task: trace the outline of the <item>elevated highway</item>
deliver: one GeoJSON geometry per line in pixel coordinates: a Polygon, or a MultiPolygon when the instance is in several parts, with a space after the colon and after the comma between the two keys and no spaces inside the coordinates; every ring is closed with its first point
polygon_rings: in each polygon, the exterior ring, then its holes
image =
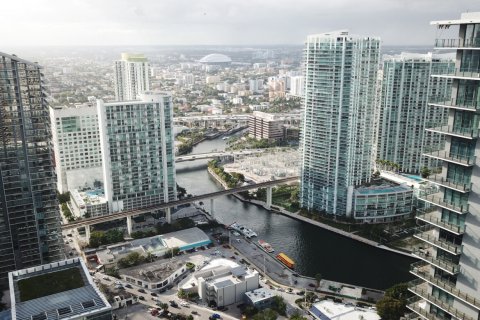
{"type": "Polygon", "coordinates": [[[264,182],[253,184],[225,190],[195,196],[153,206],[140,209],[115,212],[108,215],[81,219],[61,225],[62,230],[67,230],[77,228],[86,227],[86,237],[89,238],[90,232],[90,226],[97,224],[127,218],[127,230],[130,235],[132,228],[132,217],[160,210],[166,210],[167,214],[167,222],[171,223],[171,208],[177,206],[202,200],[211,199],[213,209],[213,199],[217,197],[224,196],[259,188],[267,188],[267,207],[270,208],[272,201],[272,187],[278,185],[298,181],[300,177],[296,176],[287,178],[264,182]]]}

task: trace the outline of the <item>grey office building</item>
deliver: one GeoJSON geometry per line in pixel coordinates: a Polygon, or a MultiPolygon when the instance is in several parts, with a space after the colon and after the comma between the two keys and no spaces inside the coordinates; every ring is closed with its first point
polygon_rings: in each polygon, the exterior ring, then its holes
{"type": "Polygon", "coordinates": [[[16,269],[20,269],[58,260],[64,257],[61,238],[59,208],[56,197],[55,178],[49,121],[49,114],[43,82],[41,68],[38,64],[20,59],[13,55],[0,53],[0,281],[6,281],[8,272],[16,269]]]}
{"type": "Polygon", "coordinates": [[[418,317],[425,319],[454,319],[477,320],[480,316],[480,172],[478,157],[480,153],[479,133],[480,103],[480,12],[463,13],[459,20],[436,21],[431,23],[439,28],[439,33],[446,34],[446,39],[437,39],[435,45],[437,49],[456,50],[456,68],[449,73],[432,75],[434,77],[452,80],[452,94],[446,97],[440,95],[431,99],[429,104],[434,107],[442,107],[448,111],[448,123],[444,126],[430,128],[427,130],[443,134],[446,139],[444,150],[425,153],[426,156],[443,161],[442,172],[427,179],[439,186],[440,191],[431,194],[422,192],[419,197],[428,206],[418,212],[416,219],[424,225],[415,236],[424,242],[413,253],[420,261],[412,265],[410,272],[419,278],[410,283],[409,290],[415,295],[406,306],[418,317]],[[455,30],[453,36],[447,34],[455,30]]]}
{"type": "Polygon", "coordinates": [[[400,166],[402,172],[417,173],[424,167],[435,168],[441,165],[439,160],[423,156],[423,152],[434,149],[438,150],[444,147],[445,140],[444,136],[438,133],[424,130],[429,127],[438,127],[447,123],[448,110],[438,106],[430,108],[427,104],[429,96],[446,96],[451,94],[451,79],[435,77],[431,77],[432,74],[442,74],[454,70],[454,59],[453,55],[403,53],[395,56],[384,56],[383,69],[381,80],[380,98],[377,102],[378,124],[377,150],[376,159],[392,161],[400,166]]]}

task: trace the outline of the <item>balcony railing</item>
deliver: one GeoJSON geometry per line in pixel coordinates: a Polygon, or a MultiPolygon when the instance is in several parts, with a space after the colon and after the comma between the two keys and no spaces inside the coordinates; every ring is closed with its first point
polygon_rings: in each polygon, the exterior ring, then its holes
{"type": "Polygon", "coordinates": [[[429,176],[426,180],[444,187],[447,188],[451,189],[464,193],[470,192],[472,184],[470,183],[461,183],[457,182],[452,179],[446,178],[440,175],[435,175],[433,176],[429,176]]]}
{"type": "Polygon", "coordinates": [[[417,296],[414,296],[414,297],[407,299],[407,303],[406,307],[423,318],[429,320],[445,320],[438,317],[437,317],[433,314],[428,312],[423,307],[422,309],[421,305],[426,305],[427,303],[428,302],[422,299],[417,296]]]}
{"type": "Polygon", "coordinates": [[[429,105],[439,106],[464,110],[471,111],[475,111],[479,109],[480,109],[480,104],[475,100],[469,100],[453,99],[450,97],[436,97],[438,98],[433,98],[429,100],[429,105]]]}
{"type": "Polygon", "coordinates": [[[444,150],[438,150],[440,151],[435,151],[424,153],[425,156],[434,158],[461,165],[469,167],[474,165],[476,160],[476,156],[470,156],[462,154],[455,154],[451,152],[448,152],[444,150]]]}
{"type": "Polygon", "coordinates": [[[454,233],[461,236],[465,231],[465,225],[461,226],[444,221],[440,218],[436,207],[425,209],[417,209],[417,213],[416,218],[423,221],[443,229],[454,233]]]}
{"type": "Polygon", "coordinates": [[[452,39],[435,39],[435,45],[433,45],[437,48],[479,48],[480,46],[480,39],[466,39],[454,38],[452,39]]]}
{"type": "Polygon", "coordinates": [[[418,230],[413,236],[417,238],[437,247],[455,255],[458,255],[462,253],[462,246],[451,243],[445,240],[439,239],[438,235],[434,235],[434,231],[431,226],[422,226],[418,230]]]}
{"type": "Polygon", "coordinates": [[[441,269],[453,275],[455,275],[459,273],[460,269],[459,265],[447,260],[436,258],[431,254],[430,254],[428,250],[422,250],[416,249],[411,253],[415,256],[435,266],[436,267],[441,269]]]}
{"type": "Polygon", "coordinates": [[[455,308],[451,305],[435,296],[430,293],[429,287],[426,282],[420,279],[409,282],[409,290],[420,297],[426,300],[430,303],[433,304],[444,311],[450,314],[453,318],[463,320],[475,320],[474,318],[462,312],[455,308]]]}
{"type": "Polygon", "coordinates": [[[460,214],[464,214],[468,213],[469,209],[469,207],[468,203],[466,204],[459,204],[449,201],[445,200],[442,192],[438,192],[433,194],[428,194],[421,192],[420,193],[418,197],[419,199],[433,204],[449,210],[460,214]]]}
{"type": "Polygon", "coordinates": [[[432,74],[432,77],[453,78],[469,78],[475,80],[480,80],[480,68],[478,67],[471,67],[463,66],[465,67],[457,68],[455,69],[446,73],[438,74],[432,74]]]}
{"type": "Polygon", "coordinates": [[[450,294],[463,301],[480,310],[480,299],[467,294],[463,292],[456,288],[454,283],[439,277],[432,276],[426,269],[429,266],[423,262],[414,262],[410,267],[410,272],[416,276],[426,281],[450,294]]]}
{"type": "Polygon", "coordinates": [[[446,125],[448,126],[443,126],[431,128],[427,128],[426,130],[428,131],[441,133],[443,134],[450,135],[467,138],[470,139],[478,138],[480,130],[478,129],[457,127],[455,126],[450,126],[446,125]]]}

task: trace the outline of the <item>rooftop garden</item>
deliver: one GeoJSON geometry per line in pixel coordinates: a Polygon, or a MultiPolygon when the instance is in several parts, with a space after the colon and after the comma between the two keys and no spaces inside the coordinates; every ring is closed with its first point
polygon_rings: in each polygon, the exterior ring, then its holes
{"type": "Polygon", "coordinates": [[[20,299],[22,302],[38,298],[47,296],[66,291],[82,287],[85,286],[79,268],[69,268],[69,269],[43,274],[18,281],[18,286],[20,294],[20,299]]]}

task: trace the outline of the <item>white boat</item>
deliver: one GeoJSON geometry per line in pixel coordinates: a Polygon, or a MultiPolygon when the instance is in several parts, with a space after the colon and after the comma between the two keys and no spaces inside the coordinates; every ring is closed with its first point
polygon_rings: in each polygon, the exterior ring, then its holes
{"type": "Polygon", "coordinates": [[[271,245],[263,240],[259,240],[258,242],[259,244],[262,248],[264,250],[268,253],[273,253],[275,251],[271,245]]]}

